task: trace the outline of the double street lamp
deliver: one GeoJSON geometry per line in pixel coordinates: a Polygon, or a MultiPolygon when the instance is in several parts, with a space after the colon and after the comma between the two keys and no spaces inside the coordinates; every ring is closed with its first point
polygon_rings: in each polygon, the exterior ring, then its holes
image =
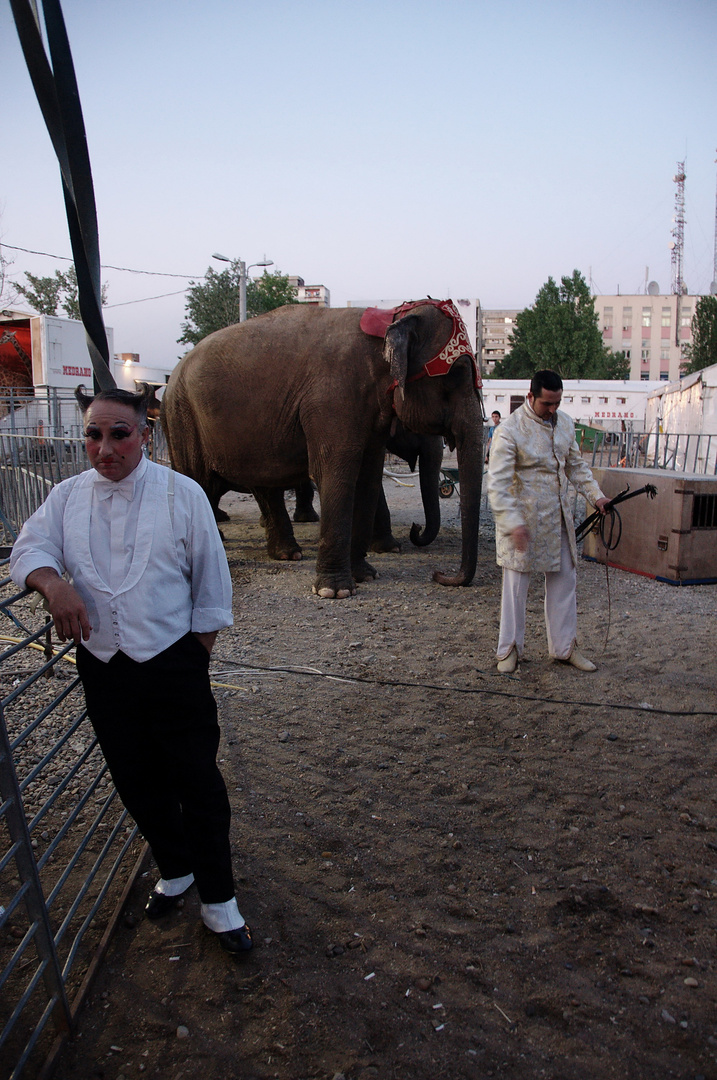
{"type": "Polygon", "coordinates": [[[240,277],[239,300],[239,322],[246,322],[247,314],[246,299],[247,271],[254,267],[266,267],[274,265],[273,260],[264,260],[247,266],[244,261],[240,259],[234,260],[228,257],[218,253],[213,253],[212,258],[219,261],[238,264],[240,277]]]}

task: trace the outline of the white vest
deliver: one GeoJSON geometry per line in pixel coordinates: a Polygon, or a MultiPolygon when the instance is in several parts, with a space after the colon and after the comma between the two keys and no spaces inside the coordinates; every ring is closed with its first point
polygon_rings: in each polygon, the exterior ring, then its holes
{"type": "Polygon", "coordinates": [[[171,471],[149,461],[140,498],[139,520],[130,568],[124,580],[115,592],[98,574],[90,551],[90,521],[94,481],[93,470],[80,474],[68,498],[63,517],[63,556],[74,585],[86,604],[92,632],[87,648],[101,660],[107,661],[119,650],[140,663],[168,647],[191,629],[192,609],[191,583],[184,575],[178,561],[168,486],[171,471]],[[149,567],[160,568],[162,587],[172,598],[171,608],[143,584],[143,576],[149,567]],[[154,646],[149,646],[142,628],[151,623],[154,646]]]}

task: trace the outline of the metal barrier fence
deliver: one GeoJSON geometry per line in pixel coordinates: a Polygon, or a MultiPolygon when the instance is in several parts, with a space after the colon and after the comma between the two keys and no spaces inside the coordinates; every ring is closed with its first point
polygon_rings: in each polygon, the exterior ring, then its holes
{"type": "MultiPolygon", "coordinates": [[[[87,470],[88,464],[83,439],[41,434],[14,434],[0,431],[0,546],[10,547],[26,519],[38,509],[54,485],[67,478],[87,470]]],[[[159,424],[154,424],[150,435],[149,452],[151,458],[163,464],[170,464],[164,433],[159,424]]]]}
{"type": "Polygon", "coordinates": [[[78,404],[71,389],[45,388],[37,388],[31,393],[9,389],[0,391],[0,431],[12,434],[25,434],[77,438],[82,435],[82,419],[78,404]]]}
{"type": "Polygon", "coordinates": [[[595,432],[591,465],[601,467],[650,468],[707,475],[717,475],[717,435],[701,434],[680,434],[656,432],[595,432]]]}
{"type": "Polygon", "coordinates": [[[0,816],[0,1080],[17,1080],[23,1073],[36,1075],[51,1051],[56,1052],[73,1028],[75,1019],[113,925],[146,848],[117,796],[85,710],[84,696],[74,667],[74,645],[53,645],[48,617],[6,578],[0,583],[0,816]]]}
{"type": "Polygon", "coordinates": [[[88,466],[83,440],[41,436],[0,433],[0,523],[2,527],[4,546],[11,545],[25,520],[41,505],[54,485],[69,477],[84,471],[88,466]]]}

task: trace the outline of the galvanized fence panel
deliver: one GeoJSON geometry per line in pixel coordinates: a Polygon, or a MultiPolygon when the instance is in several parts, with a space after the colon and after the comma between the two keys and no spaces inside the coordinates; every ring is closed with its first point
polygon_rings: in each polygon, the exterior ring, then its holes
{"type": "Polygon", "coordinates": [[[679,472],[696,473],[702,475],[717,475],[717,436],[708,434],[690,434],[654,432],[597,432],[594,441],[591,465],[597,467],[651,468],[679,472]]]}
{"type": "Polygon", "coordinates": [[[0,1080],[34,1074],[56,1041],[71,1030],[99,948],[145,847],[117,795],[87,716],[82,690],[74,667],[74,646],[52,642],[52,625],[44,611],[6,579],[0,585],[0,825],[0,1080]]]}
{"type": "Polygon", "coordinates": [[[24,522],[43,503],[52,487],[63,480],[87,469],[87,460],[83,440],[35,435],[0,433],[0,506],[2,526],[6,534],[4,544],[12,543],[24,522]]]}
{"type": "MultiPolygon", "coordinates": [[[[63,436],[49,436],[45,434],[11,433],[0,431],[0,546],[10,547],[26,519],[38,509],[54,485],[87,469],[88,463],[83,439],[63,436]]],[[[164,434],[159,424],[152,427],[149,445],[149,455],[153,460],[169,465],[169,457],[164,434]]]]}

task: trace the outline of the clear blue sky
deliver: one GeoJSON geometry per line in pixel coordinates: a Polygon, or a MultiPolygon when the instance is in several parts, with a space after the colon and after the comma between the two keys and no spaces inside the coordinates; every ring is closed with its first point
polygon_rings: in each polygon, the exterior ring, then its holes
{"type": "MultiPolygon", "coordinates": [[[[687,161],[685,279],[691,292],[708,292],[712,278],[717,134],[717,4],[708,0],[544,0],[431,0],[314,0],[310,4],[273,0],[141,0],[63,0],[87,128],[96,191],[103,264],[202,276],[216,251],[254,262],[267,255],[280,270],[329,287],[333,306],[368,297],[477,296],[485,307],[527,306],[545,280],[580,269],[600,293],[639,291],[648,275],[670,292],[669,245],[677,160],[687,161]]],[[[5,244],[69,256],[70,252],[58,170],[26,70],[8,4],[0,4],[0,91],[3,143],[0,183],[0,235],[5,244]]],[[[186,286],[183,280],[106,271],[110,304],[105,319],[115,330],[115,351],[135,351],[147,364],[173,364],[184,311],[183,296],[126,304],[186,286]]],[[[49,274],[65,264],[16,252],[13,272],[49,274]]]]}

